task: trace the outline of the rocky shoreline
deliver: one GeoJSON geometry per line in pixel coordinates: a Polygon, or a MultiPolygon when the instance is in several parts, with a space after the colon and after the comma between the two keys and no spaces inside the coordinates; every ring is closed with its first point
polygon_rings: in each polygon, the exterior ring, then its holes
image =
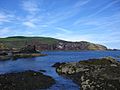
{"type": "Polygon", "coordinates": [[[66,63],[57,63],[53,66],[56,67],[56,72],[61,75],[65,75],[63,76],[68,77],[71,79],[81,87],[80,90],[120,90],[120,62],[119,62],[116,60],[110,57],[105,57],[107,58],[95,59],[91,59],[78,62],[66,63]]]}
{"type": "Polygon", "coordinates": [[[11,59],[14,60],[21,58],[29,58],[41,56],[46,56],[46,54],[34,53],[19,53],[17,54],[13,54],[12,56],[6,55],[0,55],[0,61],[9,60],[11,59]]]}
{"type": "Polygon", "coordinates": [[[35,46],[28,45],[24,47],[19,50],[11,50],[5,51],[7,50],[1,50],[0,53],[0,59],[1,61],[5,60],[9,60],[12,59],[13,60],[21,58],[28,58],[42,56],[46,56],[46,54],[42,54],[36,50],[35,46]]]}
{"type": "Polygon", "coordinates": [[[31,71],[30,70],[28,71],[20,72],[16,73],[12,73],[4,74],[0,75],[0,89],[3,90],[33,90],[42,89],[46,89],[50,87],[54,84],[55,84],[55,81],[52,77],[48,76],[45,75],[39,72],[31,71]]]}

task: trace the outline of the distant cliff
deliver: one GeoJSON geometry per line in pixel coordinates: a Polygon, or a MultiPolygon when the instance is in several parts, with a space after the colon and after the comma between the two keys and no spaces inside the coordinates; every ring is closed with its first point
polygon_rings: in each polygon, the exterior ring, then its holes
{"type": "Polygon", "coordinates": [[[17,49],[21,48],[27,45],[35,45],[36,49],[39,50],[107,50],[107,47],[102,45],[92,43],[84,41],[78,42],[73,42],[61,40],[47,37],[29,37],[18,36],[14,37],[10,37],[4,38],[0,38],[0,43],[1,43],[8,47],[8,48],[17,49]]]}
{"type": "Polygon", "coordinates": [[[59,41],[57,45],[56,44],[56,49],[61,50],[107,50],[107,47],[106,47],[102,45],[92,43],[84,41],[78,42],[71,42],[63,41],[59,41]]]}

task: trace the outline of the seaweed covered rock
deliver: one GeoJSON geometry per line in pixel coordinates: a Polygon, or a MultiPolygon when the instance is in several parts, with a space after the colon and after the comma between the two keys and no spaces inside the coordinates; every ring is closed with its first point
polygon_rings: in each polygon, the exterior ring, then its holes
{"type": "Polygon", "coordinates": [[[0,44],[0,51],[3,50],[8,50],[8,48],[5,44],[1,43],[0,44]]]}
{"type": "Polygon", "coordinates": [[[20,53],[37,53],[35,45],[26,45],[25,47],[20,49],[20,53]]]}
{"type": "Polygon", "coordinates": [[[60,66],[56,68],[56,70],[59,74],[64,75],[70,78],[78,84],[80,85],[81,89],[82,90],[120,90],[120,63],[116,60],[115,59],[110,57],[105,57],[107,58],[95,59],[91,59],[83,61],[77,62],[68,63],[59,65],[60,66]]]}
{"type": "Polygon", "coordinates": [[[54,79],[53,79],[49,76],[43,75],[42,73],[33,71],[26,71],[24,72],[13,73],[5,74],[0,75],[0,89],[3,90],[34,90],[41,89],[45,89],[51,86],[55,83],[54,79]]]}

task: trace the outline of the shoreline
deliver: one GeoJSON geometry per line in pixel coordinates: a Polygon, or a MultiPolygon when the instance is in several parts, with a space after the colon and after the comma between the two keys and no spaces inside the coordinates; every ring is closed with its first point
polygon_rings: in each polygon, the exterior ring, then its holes
{"type": "Polygon", "coordinates": [[[16,53],[18,54],[14,54],[10,56],[8,55],[0,55],[0,61],[11,60],[11,59],[14,60],[21,58],[29,58],[43,56],[47,56],[47,54],[35,53],[16,53]]]}

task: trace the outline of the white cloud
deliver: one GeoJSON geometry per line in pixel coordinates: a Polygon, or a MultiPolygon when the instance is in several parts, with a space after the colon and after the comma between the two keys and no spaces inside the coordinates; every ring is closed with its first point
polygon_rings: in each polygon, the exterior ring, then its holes
{"type": "Polygon", "coordinates": [[[4,28],[1,28],[0,31],[0,36],[2,37],[6,35],[11,32],[13,31],[9,28],[7,27],[4,28]]]}
{"type": "Polygon", "coordinates": [[[71,6],[71,5],[67,7],[63,10],[58,12],[55,12],[55,14],[50,16],[51,17],[49,21],[46,23],[49,25],[57,23],[61,21],[72,17],[79,13],[82,9],[82,5],[83,6],[89,3],[91,0],[80,0],[77,2],[71,6]]]}
{"type": "MultiPolygon", "coordinates": [[[[109,8],[115,4],[119,2],[120,2],[119,0],[115,0],[110,2],[104,6],[99,8],[95,13],[91,13],[91,14],[87,16],[82,18],[83,19],[85,19],[85,20],[89,18],[95,19],[94,18],[95,16],[101,13],[105,10],[109,8]]],[[[74,25],[80,24],[81,20],[81,18],[79,19],[77,19],[74,23],[74,25]]]]}
{"type": "Polygon", "coordinates": [[[115,0],[111,2],[106,5],[98,10],[98,11],[90,15],[89,17],[94,16],[102,12],[110,7],[116,3],[120,2],[119,0],[115,0]]]}
{"type": "Polygon", "coordinates": [[[23,22],[23,26],[24,25],[30,28],[35,28],[37,26],[32,22],[26,21],[28,22],[23,22]]]}
{"type": "Polygon", "coordinates": [[[1,11],[0,14],[0,24],[2,24],[6,22],[11,22],[15,19],[14,15],[4,12],[1,11]]]}
{"type": "Polygon", "coordinates": [[[23,0],[22,5],[22,7],[23,9],[31,14],[35,14],[34,13],[39,11],[38,2],[35,1],[37,0],[23,0]]]}
{"type": "Polygon", "coordinates": [[[79,0],[74,6],[75,8],[79,8],[79,7],[89,3],[91,0],[79,0]]]}
{"type": "Polygon", "coordinates": [[[55,28],[65,33],[71,33],[71,31],[67,29],[59,27],[57,27],[55,28]]]}
{"type": "Polygon", "coordinates": [[[91,31],[96,30],[100,30],[104,29],[109,30],[107,29],[112,30],[114,30],[112,29],[120,26],[118,25],[120,22],[120,18],[119,20],[120,16],[120,13],[116,13],[110,16],[103,17],[97,18],[83,18],[78,20],[80,21],[76,21],[72,24],[74,25],[87,26],[93,26],[87,30],[90,30],[88,31],[93,30],[91,31]]]}

